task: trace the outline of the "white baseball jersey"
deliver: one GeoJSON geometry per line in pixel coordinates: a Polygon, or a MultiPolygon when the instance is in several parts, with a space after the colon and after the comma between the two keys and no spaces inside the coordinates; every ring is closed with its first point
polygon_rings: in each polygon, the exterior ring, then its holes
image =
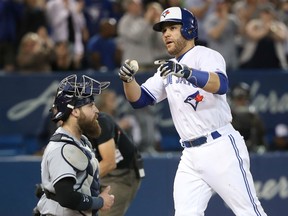
{"type": "MultiPolygon", "coordinates": [[[[41,174],[42,184],[45,189],[52,193],[55,193],[54,185],[60,180],[66,177],[71,177],[75,179],[76,183],[74,186],[75,191],[81,192],[81,193],[89,195],[97,196],[99,192],[93,190],[99,190],[100,185],[98,181],[99,177],[98,169],[99,169],[98,161],[95,156],[93,151],[91,149],[87,144],[88,140],[83,135],[83,140],[78,140],[62,128],[61,127],[56,130],[55,134],[62,133],[60,134],[65,134],[72,138],[76,141],[76,145],[78,145],[87,156],[89,162],[88,166],[85,171],[81,171],[74,168],[82,164],[77,164],[71,165],[71,161],[67,161],[63,156],[63,146],[68,143],[62,142],[56,142],[50,141],[46,148],[42,159],[41,166],[41,174]]],[[[45,193],[38,202],[37,206],[41,214],[46,214],[66,216],[78,216],[82,215],[91,216],[93,211],[83,211],[81,214],[80,211],[76,211],[63,207],[57,202],[47,198],[45,193]]],[[[77,158],[74,158],[76,162],[77,163],[77,158]]],[[[73,156],[77,157],[76,154],[73,156]]]]}
{"type": "MultiPolygon", "coordinates": [[[[167,98],[174,123],[177,130],[181,138],[180,142],[185,146],[181,158],[175,177],[173,194],[175,209],[175,216],[203,216],[208,203],[214,192],[220,195],[221,197],[236,215],[240,216],[267,216],[266,215],[257,197],[250,169],[249,155],[243,137],[233,127],[230,123],[232,119],[230,109],[226,99],[226,95],[213,94],[205,91],[193,85],[185,79],[170,75],[164,79],[160,76],[159,71],[140,86],[158,102],[167,98]],[[197,146],[185,145],[196,141],[196,137],[199,142],[197,146]]],[[[219,53],[211,49],[200,46],[196,46],[183,55],[179,62],[195,69],[209,72],[214,71],[226,74],[226,68],[224,59],[219,53]]]]}
{"type": "MultiPolygon", "coordinates": [[[[189,140],[202,136],[218,128],[228,124],[232,119],[229,105],[226,101],[226,96],[224,95],[213,94],[205,91],[193,85],[185,79],[170,75],[164,80],[160,75],[159,70],[156,74],[141,85],[158,103],[167,97],[173,121],[177,131],[182,141],[189,140]]],[[[182,58],[179,63],[185,64],[191,68],[204,71],[217,71],[226,75],[225,62],[222,56],[217,52],[211,49],[201,46],[196,46],[187,52],[182,58]]]]}

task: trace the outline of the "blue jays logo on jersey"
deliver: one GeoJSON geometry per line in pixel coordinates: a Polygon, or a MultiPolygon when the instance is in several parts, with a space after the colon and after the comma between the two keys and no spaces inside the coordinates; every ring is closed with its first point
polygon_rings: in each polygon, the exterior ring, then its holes
{"type": "Polygon", "coordinates": [[[195,111],[196,111],[197,107],[200,101],[201,103],[204,97],[201,95],[200,95],[199,91],[197,91],[193,94],[188,96],[184,101],[186,103],[190,104],[195,111]]]}
{"type": "Polygon", "coordinates": [[[161,16],[165,17],[164,18],[171,12],[169,10],[165,10],[162,14],[161,16]]]}

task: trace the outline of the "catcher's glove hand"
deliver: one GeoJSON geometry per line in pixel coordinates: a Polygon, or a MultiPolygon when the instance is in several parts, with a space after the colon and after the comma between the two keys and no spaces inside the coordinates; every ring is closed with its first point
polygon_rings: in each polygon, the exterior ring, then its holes
{"type": "Polygon", "coordinates": [[[122,66],[121,66],[118,74],[121,80],[127,83],[131,82],[135,78],[135,74],[136,74],[139,68],[138,63],[136,60],[131,60],[127,59],[122,66]]]}
{"type": "Polygon", "coordinates": [[[186,65],[177,63],[171,60],[156,60],[153,64],[160,65],[158,69],[160,72],[160,76],[164,78],[166,78],[169,74],[174,75],[178,77],[188,78],[191,76],[192,70],[187,66],[186,65]]]}

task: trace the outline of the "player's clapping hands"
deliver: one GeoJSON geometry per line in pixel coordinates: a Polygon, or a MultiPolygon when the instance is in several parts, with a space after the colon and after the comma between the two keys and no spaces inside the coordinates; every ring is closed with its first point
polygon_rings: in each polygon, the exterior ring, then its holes
{"type": "Polygon", "coordinates": [[[158,69],[160,72],[160,76],[164,78],[168,76],[169,74],[174,75],[178,77],[189,78],[191,75],[191,69],[187,66],[186,65],[177,63],[171,60],[156,60],[153,64],[160,65],[158,69]]]}
{"type": "Polygon", "coordinates": [[[138,64],[135,60],[131,60],[127,59],[128,60],[125,60],[124,64],[120,67],[119,76],[121,80],[127,83],[131,82],[134,78],[139,68],[138,64]]]}

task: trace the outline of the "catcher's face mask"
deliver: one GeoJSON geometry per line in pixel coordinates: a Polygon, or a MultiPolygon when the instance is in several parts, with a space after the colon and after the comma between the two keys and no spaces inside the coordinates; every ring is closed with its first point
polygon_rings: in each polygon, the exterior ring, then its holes
{"type": "Polygon", "coordinates": [[[74,74],[67,77],[62,80],[59,85],[57,91],[53,106],[51,110],[53,110],[53,116],[52,120],[56,122],[60,120],[66,120],[71,112],[74,108],[78,108],[94,101],[94,95],[98,95],[101,94],[101,91],[107,88],[110,84],[110,82],[100,82],[85,75],[82,75],[80,82],[77,82],[77,75],[74,74]]]}
{"type": "Polygon", "coordinates": [[[107,88],[110,84],[110,82],[100,82],[85,75],[84,74],[81,78],[81,82],[77,82],[77,75],[74,74],[67,77],[62,80],[59,85],[58,90],[59,91],[63,91],[68,93],[66,94],[71,94],[75,97],[80,99],[81,98],[89,97],[93,95],[94,94],[98,95],[101,94],[101,90],[103,90],[107,88]]]}

